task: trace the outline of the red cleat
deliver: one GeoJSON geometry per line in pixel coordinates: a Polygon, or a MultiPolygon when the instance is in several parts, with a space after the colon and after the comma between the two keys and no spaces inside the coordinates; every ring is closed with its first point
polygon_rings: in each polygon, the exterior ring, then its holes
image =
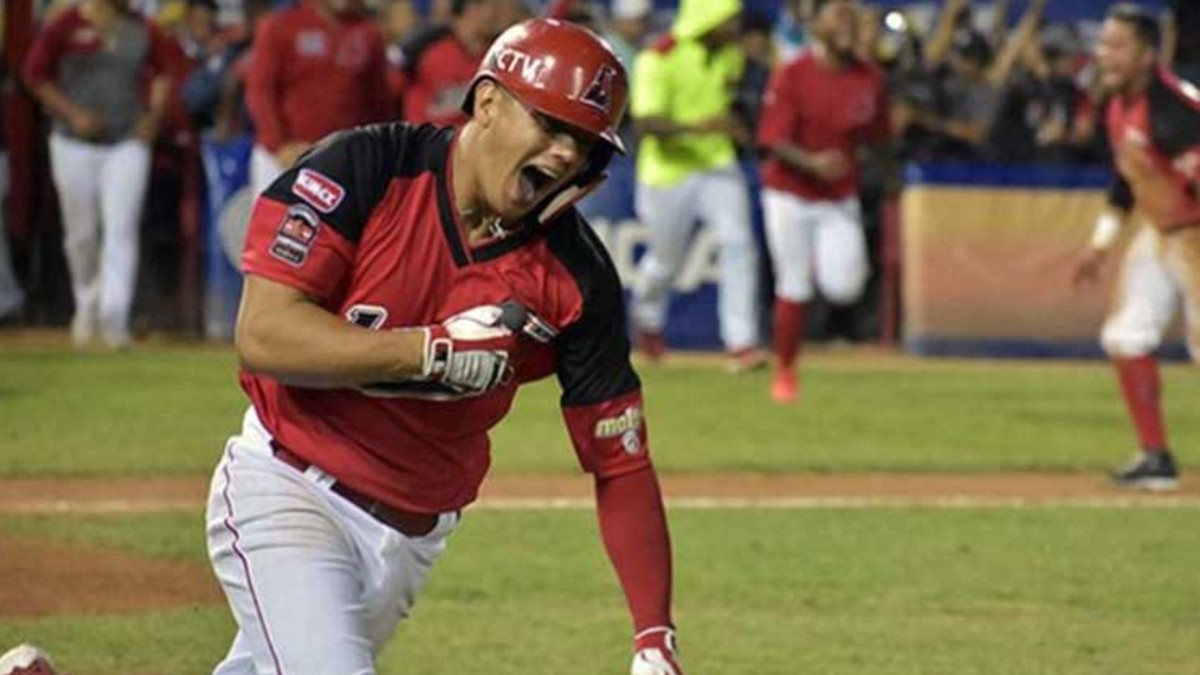
{"type": "Polygon", "coordinates": [[[772,399],[775,403],[782,404],[789,404],[795,402],[798,396],[798,384],[795,371],[788,369],[786,370],[777,370],[773,378],[770,393],[772,399]]]}

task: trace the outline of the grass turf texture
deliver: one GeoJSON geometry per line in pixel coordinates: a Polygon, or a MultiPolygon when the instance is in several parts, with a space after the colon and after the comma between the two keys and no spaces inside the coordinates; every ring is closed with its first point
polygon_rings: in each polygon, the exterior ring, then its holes
{"type": "MultiPolygon", "coordinates": [[[[705,364],[642,367],[653,452],[662,471],[888,471],[1105,470],[1122,460],[1136,448],[1110,368],[1104,363],[933,361],[898,357],[842,357],[819,354],[804,364],[804,398],[798,407],[780,408],[767,403],[767,372],[734,377],[705,364]]],[[[147,348],[124,354],[78,353],[61,349],[6,347],[0,351],[0,476],[209,472],[227,436],[238,428],[246,401],[237,385],[233,352],[214,348],[147,348]]],[[[577,470],[558,411],[556,383],[548,381],[523,389],[511,416],[493,433],[496,472],[569,472],[577,470]]],[[[1200,380],[1188,366],[1164,366],[1168,427],[1178,457],[1185,466],[1200,460],[1200,415],[1200,380]]]]}
{"type": "MultiPolygon", "coordinates": [[[[1197,673],[1199,607],[1194,562],[1200,554],[1200,540],[1189,536],[1197,509],[1060,509],[895,509],[760,511],[675,511],[678,611],[688,672],[739,675],[911,675],[1181,675],[1197,673]]],[[[592,514],[585,511],[475,511],[462,524],[411,619],[379,660],[380,673],[396,675],[527,675],[531,673],[622,673],[627,667],[627,618],[597,538],[592,514]]],[[[234,628],[223,606],[124,616],[63,616],[39,620],[0,620],[0,646],[31,638],[51,650],[66,671],[88,675],[206,674],[227,646],[234,628]]],[[[195,513],[110,517],[1,517],[0,533],[120,547],[143,554],[202,562],[201,525],[195,513]]]]}

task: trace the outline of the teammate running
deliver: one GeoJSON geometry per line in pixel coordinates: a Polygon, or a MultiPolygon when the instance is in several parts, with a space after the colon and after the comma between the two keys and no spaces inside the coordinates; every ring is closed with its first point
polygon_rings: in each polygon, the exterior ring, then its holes
{"type": "Polygon", "coordinates": [[[1124,4],[1112,7],[1102,29],[1096,55],[1102,82],[1113,95],[1107,110],[1107,130],[1119,178],[1109,196],[1112,209],[1098,219],[1090,250],[1075,270],[1075,283],[1094,282],[1123,221],[1134,221],[1141,225],[1125,254],[1101,340],[1116,369],[1124,398],[1141,444],[1141,453],[1112,476],[1118,484],[1155,490],[1174,489],[1178,483],[1178,470],[1168,449],[1161,407],[1160,378],[1154,353],[1174,317],[1179,300],[1184,301],[1191,357],[1200,358],[1200,165],[1200,92],[1157,63],[1159,32],[1157,18],[1137,6],[1124,4]]]}

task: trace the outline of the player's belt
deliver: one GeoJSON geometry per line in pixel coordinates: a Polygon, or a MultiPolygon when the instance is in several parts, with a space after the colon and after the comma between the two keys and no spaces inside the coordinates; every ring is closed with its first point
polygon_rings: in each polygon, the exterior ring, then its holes
{"type": "MultiPolygon", "coordinates": [[[[357,491],[340,482],[334,482],[330,489],[365,511],[376,519],[407,536],[418,537],[429,534],[438,524],[440,514],[416,513],[390,506],[357,491]]],[[[274,455],[277,459],[301,472],[306,471],[312,464],[273,440],[271,444],[274,455]]]]}

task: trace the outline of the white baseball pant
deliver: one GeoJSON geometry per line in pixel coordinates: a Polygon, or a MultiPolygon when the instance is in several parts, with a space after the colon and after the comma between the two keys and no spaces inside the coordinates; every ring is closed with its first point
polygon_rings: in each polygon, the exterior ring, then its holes
{"type": "Polygon", "coordinates": [[[72,334],[78,343],[90,340],[98,326],[104,339],[110,346],[123,346],[129,343],[129,318],[134,294],[138,264],[139,227],[150,168],[150,147],[143,141],[131,138],[111,145],[97,145],[76,140],[53,132],[48,143],[52,178],[57,191],[64,227],[64,247],[71,276],[75,307],[72,334]]]}
{"type": "Polygon", "coordinates": [[[240,628],[224,661],[215,668],[214,675],[304,675],[309,674],[374,675],[376,657],[401,620],[407,617],[435,562],[446,548],[447,538],[459,522],[456,512],[442,514],[436,527],[424,537],[408,537],[378,520],[330,489],[334,479],[314,466],[303,473],[273,457],[269,436],[252,407],[246,414],[241,434],[230,439],[212,480],[207,511],[207,535],[210,560],[240,628]]]}
{"type": "Polygon", "coordinates": [[[1165,235],[1151,225],[1143,224],[1133,238],[1124,256],[1113,294],[1112,305],[1101,334],[1101,344],[1111,357],[1134,358],[1152,353],[1160,344],[1174,317],[1181,300],[1184,306],[1188,347],[1193,360],[1200,360],[1200,227],[1192,227],[1165,235]]]}
{"type": "Polygon", "coordinates": [[[250,174],[249,178],[251,187],[256,197],[269,187],[273,181],[283,173],[286,169],[271,151],[260,145],[255,145],[252,149],[250,161],[250,174]]]}
{"type": "Polygon", "coordinates": [[[776,297],[795,302],[808,302],[814,295],[814,281],[823,298],[834,304],[843,305],[853,303],[861,296],[869,275],[869,264],[859,201],[855,197],[839,201],[808,201],[790,193],[767,188],[763,193],[764,220],[768,246],[773,265],[776,297]]]}
{"type": "Polygon", "coordinates": [[[758,254],[751,228],[748,190],[744,176],[736,165],[693,174],[675,186],[660,188],[638,183],[635,204],[639,220],[647,226],[649,241],[648,249],[640,261],[633,290],[632,311],[635,327],[660,333],[665,327],[671,287],[686,255],[689,236],[696,220],[713,229],[719,244],[719,267],[718,312],[721,338],[728,350],[751,348],[759,344],[758,254]]]}

